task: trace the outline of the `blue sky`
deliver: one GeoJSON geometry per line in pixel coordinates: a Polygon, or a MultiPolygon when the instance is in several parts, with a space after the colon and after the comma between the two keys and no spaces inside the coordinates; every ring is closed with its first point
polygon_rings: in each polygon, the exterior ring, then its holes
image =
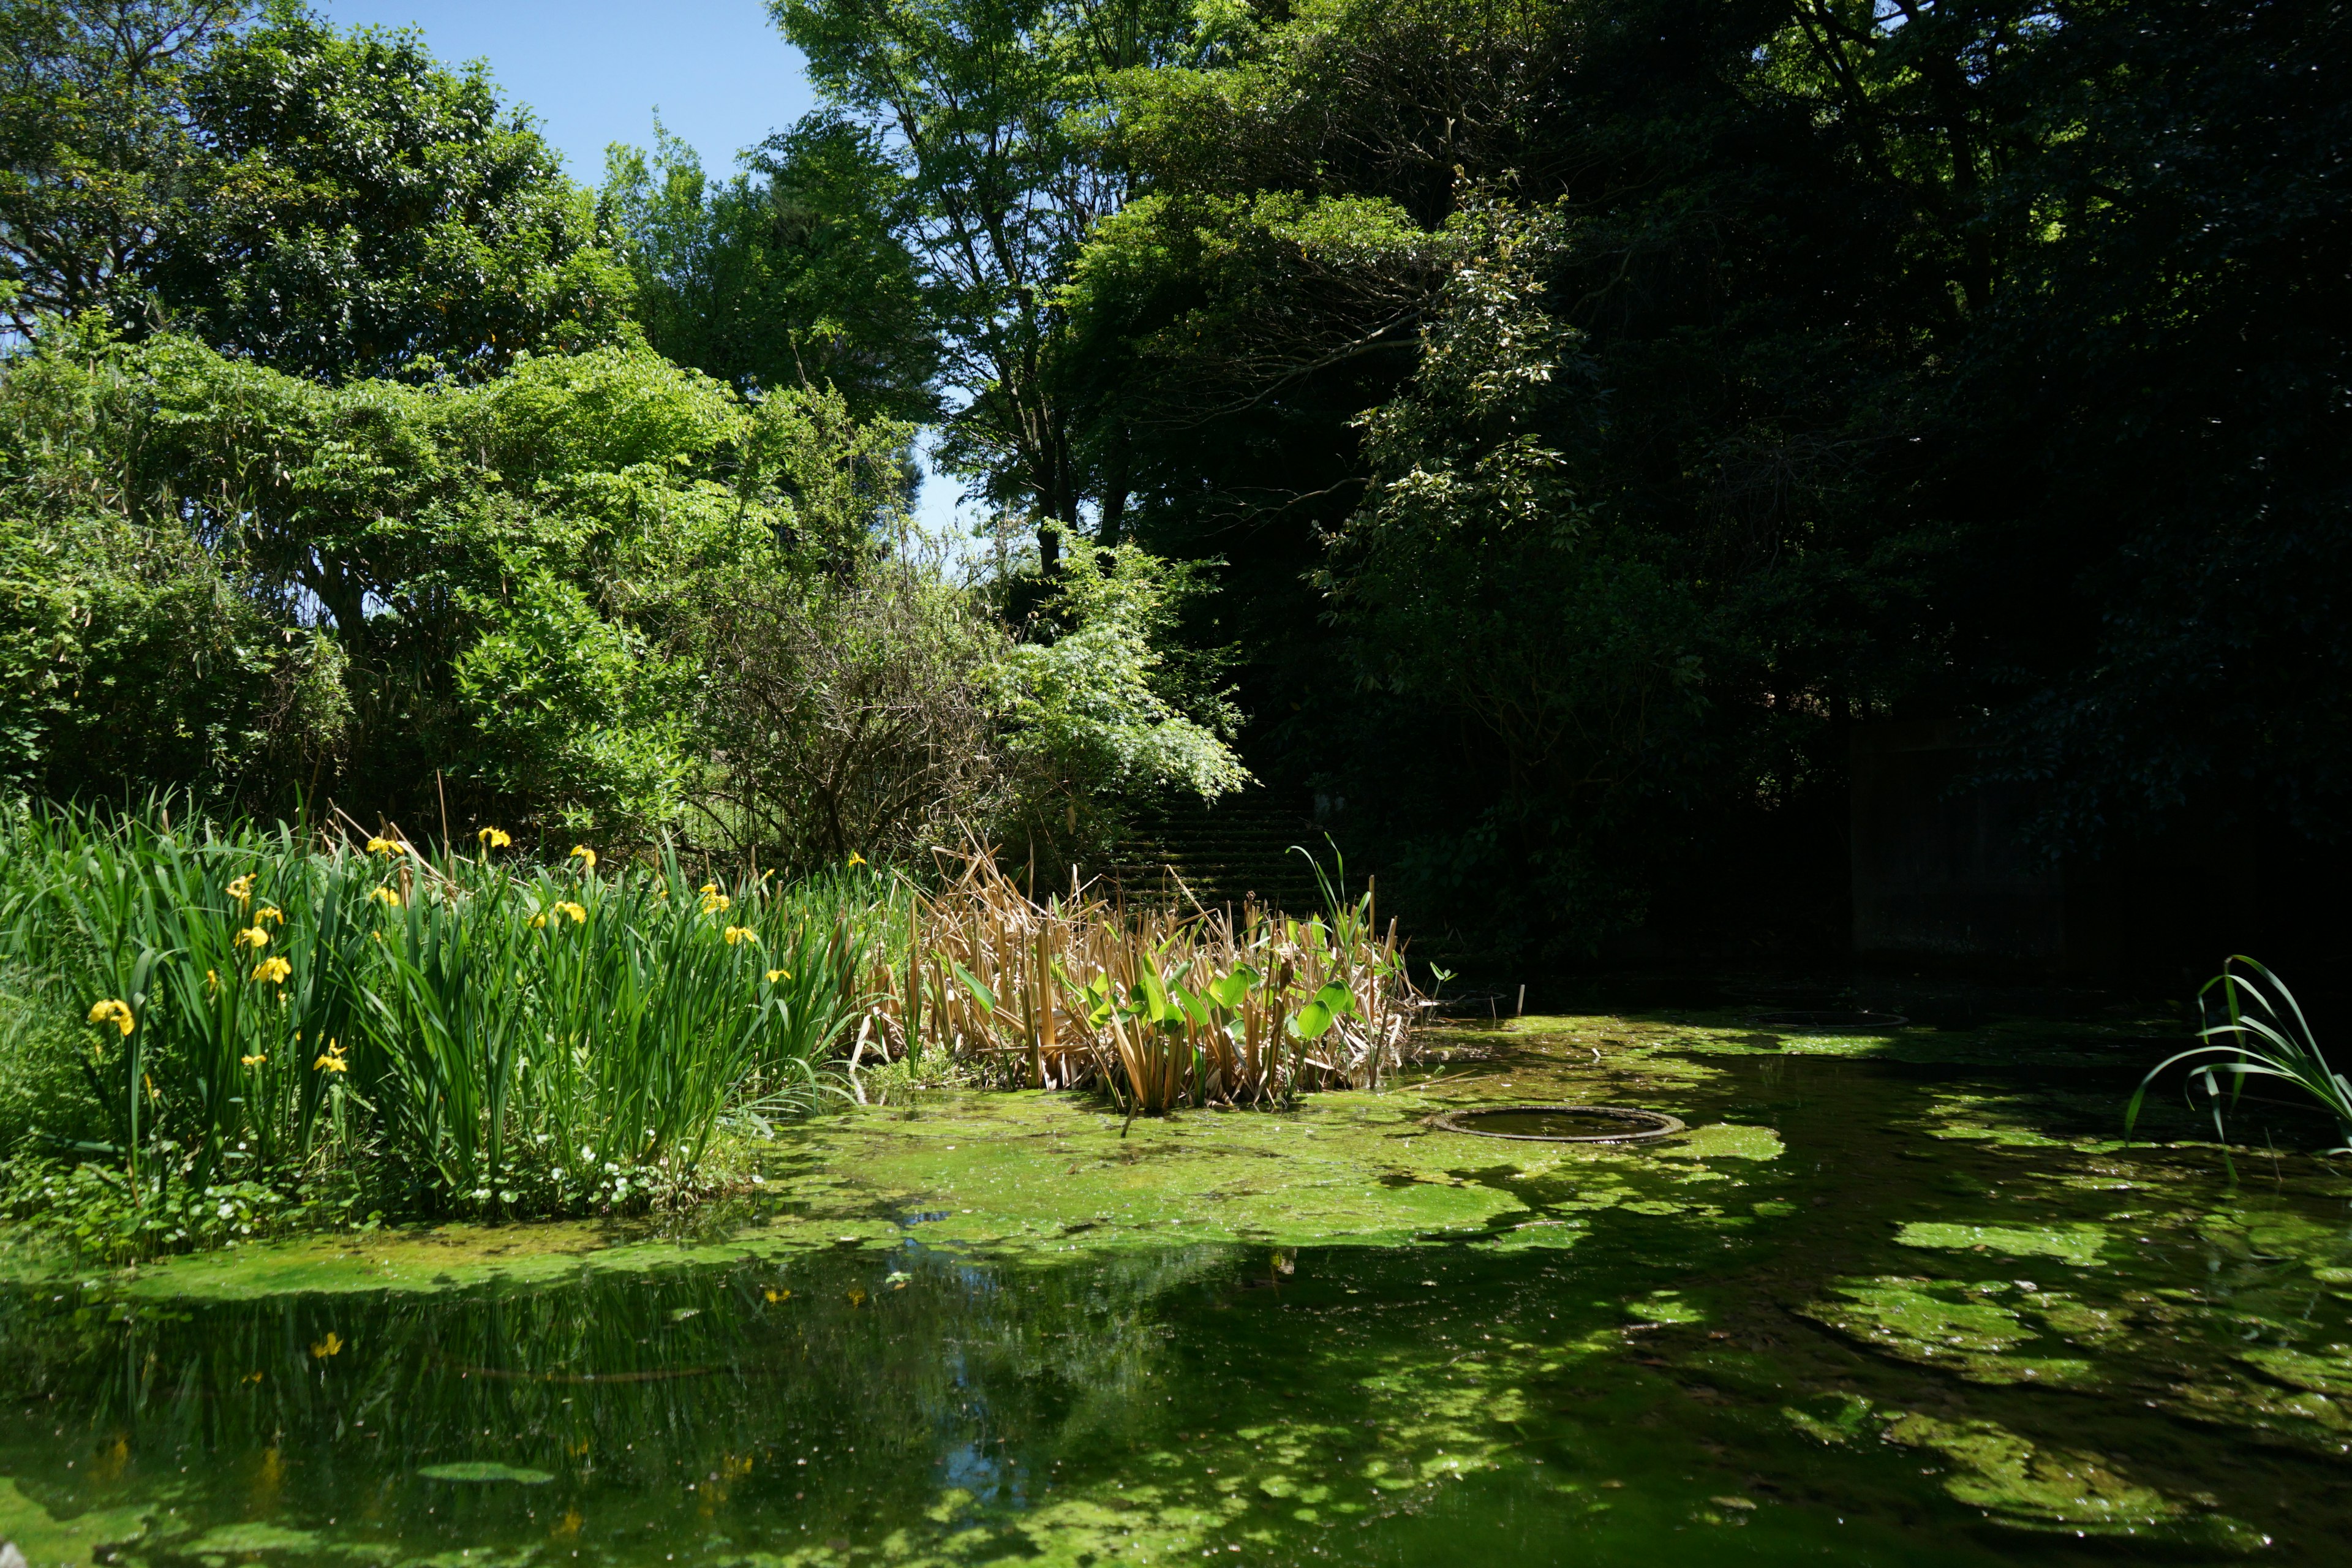
{"type": "Polygon", "coordinates": [[[713,173],[731,170],[736,153],[786,127],[814,104],[798,55],[774,29],[762,0],[694,0],[670,5],[624,4],[610,0],[315,0],[314,6],[338,24],[421,27],[434,54],[451,63],[485,58],[507,98],[532,108],[576,180],[592,184],[601,179],[604,148],[614,140],[649,145],[656,105],[669,130],[697,148],[713,173]]]}
{"type": "MultiPolygon", "coordinates": [[[[506,98],[531,108],[574,179],[589,184],[601,180],[604,148],[615,140],[648,147],[656,107],[666,128],[696,148],[708,170],[721,175],[734,167],[736,153],[790,125],[815,104],[798,55],[773,28],[763,0],[677,0],[665,5],[596,0],[311,0],[314,7],[339,26],[420,26],[433,53],[452,64],[484,58],[506,98]]],[[[956,521],[953,481],[932,479],[924,484],[919,510],[927,526],[942,529],[956,521]]]]}

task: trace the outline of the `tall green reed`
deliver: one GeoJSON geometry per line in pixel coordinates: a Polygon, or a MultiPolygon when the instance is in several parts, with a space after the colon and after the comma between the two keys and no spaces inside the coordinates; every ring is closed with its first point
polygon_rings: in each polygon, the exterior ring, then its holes
{"type": "Polygon", "coordinates": [[[58,808],[16,814],[0,833],[0,957],[43,972],[53,993],[87,1012],[85,1077],[110,1130],[105,1142],[56,1152],[113,1162],[140,1191],[247,1177],[294,1180],[331,1175],[372,1184],[397,1209],[553,1212],[622,1205],[693,1184],[718,1130],[732,1121],[760,1129],[827,1091],[824,1064],[859,1014],[858,979],[877,918],[878,886],[837,879],[784,888],[696,882],[667,849],[649,864],[601,872],[584,850],[562,868],[510,867],[486,832],[474,850],[423,853],[391,836],[362,847],[297,826],[168,826],[159,809],[113,819],[58,808]]]}
{"type": "Polygon", "coordinates": [[[2321,1052],[2299,1004],[2285,984],[2259,962],[2233,954],[2198,994],[2201,1045],[2167,1058],[2145,1076],[2126,1108],[2126,1138],[2135,1127],[2147,1091],[2158,1076],[2179,1064],[2189,1064],[2189,1083],[2203,1087],[2218,1136],[2225,1141],[2224,1101],[2234,1108],[2250,1079],[2279,1079],[2305,1091],[2336,1121],[2339,1144],[2327,1153],[2352,1152],[2352,1080],[2331,1066],[2321,1052]],[[2225,1075],[2231,1082],[2225,1098],[2221,1080],[2225,1075]]]}

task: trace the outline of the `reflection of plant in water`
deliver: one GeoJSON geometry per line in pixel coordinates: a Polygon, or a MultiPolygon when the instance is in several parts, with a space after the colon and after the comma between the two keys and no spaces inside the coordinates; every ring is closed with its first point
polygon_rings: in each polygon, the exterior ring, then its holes
{"type": "Polygon", "coordinates": [[[2259,963],[2242,955],[2231,955],[2221,972],[2198,994],[2202,1045],[2166,1058],[2145,1077],[2130,1100],[2125,1119],[2127,1135],[2135,1124],[2149,1085],[2165,1070],[2181,1063],[2191,1063],[2189,1082],[2202,1086],[2210,1100],[2217,1137],[2226,1140],[2221,1075],[2231,1076],[2228,1101],[2234,1106],[2250,1078],[2277,1079],[2304,1089],[2336,1120],[2340,1142],[2330,1153],[2352,1152],[2352,1080],[2331,1068],[2320,1051],[2298,1004],[2284,983],[2259,963]]]}
{"type": "MultiPolygon", "coordinates": [[[[492,1460],[557,1478],[531,1508],[578,1509],[598,1528],[631,1509],[667,1518],[693,1480],[697,1505],[732,1499],[755,1510],[805,1491],[793,1517],[866,1518],[880,1489],[908,1513],[928,1505],[938,1454],[960,1449],[985,1457],[990,1474],[1018,1469],[1026,1451],[1075,1425],[1108,1442],[1155,1406],[1144,1391],[1165,1374],[1166,1347],[1150,1301],[1223,1262],[1224,1249],[1199,1248],[1118,1260],[1106,1267],[994,1275],[933,1255],[900,1256],[905,1289],[885,1288],[886,1260],[869,1253],[645,1276],[607,1276],[564,1288],[482,1293],[276,1297],[201,1311],[66,1312],[19,1296],[0,1303],[0,1382],[70,1413],[85,1432],[121,1437],[152,1473],[176,1475],[184,1463],[228,1479],[234,1457],[274,1450],[307,1456],[289,1485],[289,1507],[338,1515],[337,1488],[492,1460]]],[[[0,1475],[50,1468],[55,1441],[47,1430],[0,1437],[0,1475]]],[[[182,1501],[193,1527],[203,1506],[182,1501]]],[[[226,1517],[242,1505],[224,1489],[226,1517]]]]}

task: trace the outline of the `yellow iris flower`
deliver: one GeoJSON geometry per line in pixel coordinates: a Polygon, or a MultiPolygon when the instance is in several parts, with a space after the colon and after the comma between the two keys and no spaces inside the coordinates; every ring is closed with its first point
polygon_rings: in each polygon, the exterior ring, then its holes
{"type": "Polygon", "coordinates": [[[492,826],[486,826],[478,831],[478,838],[487,848],[502,848],[510,847],[512,842],[510,835],[501,829],[492,826]]]}
{"type": "Polygon", "coordinates": [[[256,878],[254,874],[247,873],[236,879],[229,883],[226,889],[230,897],[241,902],[249,899],[256,878]]]}
{"type": "Polygon", "coordinates": [[[854,868],[868,864],[862,856],[853,850],[846,863],[847,867],[854,868]]]}
{"type": "Polygon", "coordinates": [[[248,1068],[258,1067],[267,1061],[267,1054],[252,1054],[240,1057],[241,1065],[248,1068]]]}
{"type": "Polygon", "coordinates": [[[724,938],[727,943],[731,946],[745,941],[750,941],[756,944],[759,940],[756,932],[752,928],[742,926],[729,926],[724,932],[724,938]]]}
{"type": "Polygon", "coordinates": [[[571,852],[570,858],[581,859],[586,871],[593,873],[597,863],[597,855],[594,850],[582,846],[575,846],[571,852]]]}
{"type": "Polygon", "coordinates": [[[706,889],[701,900],[701,910],[705,914],[724,911],[731,906],[731,900],[727,895],[706,889]]]}
{"type": "Polygon", "coordinates": [[[251,976],[254,980],[281,984],[289,977],[291,971],[290,962],[282,957],[273,957],[265,960],[255,966],[251,976]]]}
{"type": "Polygon", "coordinates": [[[89,1011],[87,1020],[93,1025],[113,1024],[124,1037],[128,1037],[134,1029],[134,1019],[126,1003],[117,998],[98,1002],[89,1011]]]}
{"type": "Polygon", "coordinates": [[[254,911],[253,919],[257,928],[263,921],[272,921],[282,926],[286,918],[277,907],[265,905],[254,911]]]}
{"type": "Polygon", "coordinates": [[[388,907],[396,908],[402,907],[403,901],[399,892],[392,887],[384,886],[373,889],[370,895],[371,900],[382,902],[388,907]]]}
{"type": "Polygon", "coordinates": [[[769,984],[772,984],[780,979],[787,979],[791,978],[789,971],[780,968],[766,971],[766,979],[769,984]]]}
{"type": "Polygon", "coordinates": [[[577,923],[584,924],[588,914],[580,903],[569,901],[561,901],[554,906],[554,912],[560,915],[569,915],[577,923]]]}
{"type": "Polygon", "coordinates": [[[348,1073],[349,1066],[342,1048],[335,1042],[331,1039],[325,1053],[319,1057],[314,1064],[314,1069],[338,1073],[348,1073]]]}
{"type": "Polygon", "coordinates": [[[249,947],[257,951],[269,943],[270,936],[267,930],[257,925],[239,931],[234,940],[234,945],[241,948],[249,947]]]}

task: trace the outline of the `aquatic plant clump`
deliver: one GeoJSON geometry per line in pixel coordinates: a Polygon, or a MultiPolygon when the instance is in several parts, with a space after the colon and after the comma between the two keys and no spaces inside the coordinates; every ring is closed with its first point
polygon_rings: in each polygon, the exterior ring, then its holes
{"type": "Polygon", "coordinates": [[[2227,1103],[2234,1108],[2249,1079],[2276,1079],[2304,1090],[2336,1120],[2340,1142],[2329,1153],[2352,1152],[2352,1080],[2331,1066],[2321,1052],[2297,1001],[2284,984],[2262,963],[2242,955],[2231,955],[2221,973],[2199,991],[2201,1045],[2166,1058],[2149,1070],[2131,1098],[2126,1114],[2126,1136],[2135,1127],[2149,1086],[2167,1069],[2189,1063],[2189,1082],[2203,1088],[2211,1110],[2217,1138],[2227,1141],[2221,1077],[2231,1079],[2227,1103]]]}
{"type": "Polygon", "coordinates": [[[1101,1085],[1129,1112],[1157,1113],[1179,1105],[1265,1103],[1318,1089],[1376,1089],[1405,1058],[1417,1005],[1393,922],[1381,931],[1370,890],[1349,901],[1327,882],[1327,912],[1302,921],[1250,904],[1241,910],[1120,909],[1079,889],[1039,902],[1025,895],[988,854],[972,852],[959,877],[940,893],[912,899],[901,965],[878,969],[870,1026],[886,1054],[950,1053],[985,1082],[1064,1089],[1101,1085]]]}
{"type": "MultiPolygon", "coordinates": [[[[820,1068],[855,1020],[877,891],[814,882],[783,891],[696,881],[669,853],[641,868],[601,871],[585,846],[558,868],[510,868],[489,830],[473,854],[425,855],[391,833],[362,846],[289,828],[171,828],[158,816],[104,823],[82,813],[22,815],[8,826],[0,878],[0,956],[34,977],[51,1005],[82,1019],[78,1064],[87,1127],[76,1137],[42,1128],[31,1152],[101,1169],[133,1215],[139,1248],[190,1241],[189,1197],[243,1181],[345,1189],[392,1213],[572,1213],[629,1208],[694,1186],[716,1132],[814,1103],[820,1068]]],[[[37,1167],[16,1195],[37,1207],[56,1176],[37,1167]]]]}

